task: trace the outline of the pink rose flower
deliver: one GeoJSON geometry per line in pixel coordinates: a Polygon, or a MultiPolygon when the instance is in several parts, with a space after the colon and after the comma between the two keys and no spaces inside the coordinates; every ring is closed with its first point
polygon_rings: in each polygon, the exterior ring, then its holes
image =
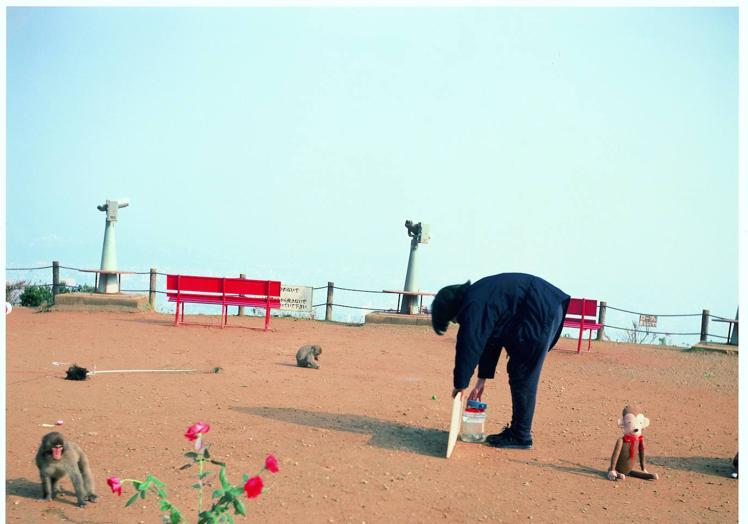
{"type": "Polygon", "coordinates": [[[244,487],[244,489],[248,498],[254,498],[260,495],[262,491],[264,485],[262,480],[260,476],[256,476],[248,479],[244,487]]]}
{"type": "Polygon", "coordinates": [[[110,487],[113,493],[117,493],[120,497],[122,494],[122,487],[120,483],[120,479],[117,477],[111,477],[107,478],[107,483],[110,487]]]}
{"type": "Polygon", "coordinates": [[[201,422],[197,422],[189,427],[186,431],[185,436],[188,440],[193,441],[200,437],[199,435],[207,433],[210,429],[210,425],[206,423],[201,422]]]}
{"type": "Polygon", "coordinates": [[[265,463],[265,468],[271,472],[276,474],[279,470],[278,463],[276,457],[271,454],[267,456],[265,463]]]}

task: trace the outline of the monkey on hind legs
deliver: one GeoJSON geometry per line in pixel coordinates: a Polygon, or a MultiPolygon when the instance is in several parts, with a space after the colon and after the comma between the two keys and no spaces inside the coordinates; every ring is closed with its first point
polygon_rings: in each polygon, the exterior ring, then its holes
{"type": "Polygon", "coordinates": [[[58,483],[66,474],[70,477],[75,490],[78,506],[83,507],[88,501],[95,502],[97,497],[95,493],[93,478],[86,454],[77,444],[66,439],[58,432],[50,432],[43,437],[37,452],[35,461],[41,477],[43,496],[44,500],[52,500],[62,490],[58,483]]]}

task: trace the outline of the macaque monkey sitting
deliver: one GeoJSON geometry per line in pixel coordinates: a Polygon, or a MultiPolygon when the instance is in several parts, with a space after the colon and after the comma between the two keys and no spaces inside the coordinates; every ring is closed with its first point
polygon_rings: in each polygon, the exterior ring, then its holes
{"type": "Polygon", "coordinates": [[[649,426],[649,421],[637,407],[627,406],[622,411],[622,418],[618,420],[618,426],[624,431],[624,435],[616,441],[607,476],[609,480],[625,480],[626,475],[649,480],[656,480],[659,476],[655,473],[650,473],[646,471],[642,430],[649,426]],[[634,470],[635,458],[638,452],[641,471],[634,470]]]}
{"type": "Polygon", "coordinates": [[[66,439],[58,432],[50,432],[43,437],[37,452],[35,460],[41,479],[43,496],[44,500],[52,500],[62,490],[58,483],[66,474],[70,477],[76,493],[78,506],[84,507],[88,501],[95,502],[97,497],[95,493],[93,479],[86,454],[77,444],[66,439]]]}
{"type": "Polygon", "coordinates": [[[318,358],[322,351],[321,347],[318,345],[305,345],[298,350],[296,356],[297,366],[302,367],[307,367],[317,369],[319,369],[318,358]]]}

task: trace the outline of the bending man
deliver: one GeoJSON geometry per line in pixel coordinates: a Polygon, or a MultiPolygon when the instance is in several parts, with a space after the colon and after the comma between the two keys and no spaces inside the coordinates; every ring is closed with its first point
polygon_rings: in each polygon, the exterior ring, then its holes
{"type": "Polygon", "coordinates": [[[464,284],[444,287],[437,294],[432,305],[432,327],[438,335],[444,335],[451,320],[460,325],[457,335],[452,397],[467,388],[476,366],[478,366],[478,380],[468,398],[481,400],[486,380],[493,379],[502,347],[506,349],[509,358],[507,368],[512,400],[512,423],[498,434],[488,436],[486,442],[495,447],[528,449],[532,447],[531,429],[540,374],[546,355],[559,339],[570,296],[541,278],[532,275],[519,273],[503,273],[481,279],[471,285],[469,281],[464,284]]]}

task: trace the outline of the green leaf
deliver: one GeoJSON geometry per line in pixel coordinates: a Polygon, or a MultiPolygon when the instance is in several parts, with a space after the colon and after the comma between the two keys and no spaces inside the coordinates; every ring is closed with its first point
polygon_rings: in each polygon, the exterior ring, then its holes
{"type": "Polygon", "coordinates": [[[167,501],[169,500],[161,500],[160,503],[160,511],[167,511],[171,509],[171,504],[167,501]]]}
{"type": "Polygon", "coordinates": [[[143,490],[139,492],[139,493],[142,499],[145,499],[146,497],[147,491],[145,490],[143,490]]]}
{"type": "Polygon", "coordinates": [[[206,446],[203,451],[204,458],[206,459],[210,459],[210,455],[208,449],[208,447],[206,446]]]}
{"type": "Polygon", "coordinates": [[[219,474],[220,482],[225,491],[231,488],[231,485],[228,480],[226,476],[225,467],[221,467],[219,474]]]}
{"type": "Polygon", "coordinates": [[[167,498],[167,494],[165,490],[161,488],[158,488],[157,491],[158,496],[162,499],[166,499],[167,498]]]}
{"type": "Polygon", "coordinates": [[[211,463],[217,465],[224,467],[226,466],[226,463],[220,461],[214,460],[210,460],[211,463]]]}
{"type": "Polygon", "coordinates": [[[237,513],[243,516],[246,516],[245,508],[242,502],[238,499],[234,499],[233,502],[234,508],[236,512],[237,513]]]}
{"type": "Polygon", "coordinates": [[[172,524],[178,524],[182,522],[183,518],[181,514],[177,509],[172,507],[170,514],[170,519],[172,524]]]}
{"type": "Polygon", "coordinates": [[[202,486],[202,484],[198,482],[198,483],[193,484],[191,487],[193,488],[200,489],[202,486]]]}
{"type": "Polygon", "coordinates": [[[149,475],[148,480],[152,482],[156,487],[163,488],[165,485],[165,483],[161,481],[153,475],[149,475]]]}
{"type": "Polygon", "coordinates": [[[133,481],[133,486],[136,490],[140,491],[142,483],[141,481],[133,481]]]}
{"type": "Polygon", "coordinates": [[[214,491],[211,497],[211,499],[215,499],[215,498],[223,496],[224,492],[224,490],[223,489],[219,489],[214,491]]]}
{"type": "Polygon", "coordinates": [[[225,516],[228,522],[232,524],[234,524],[235,521],[233,517],[230,513],[226,513],[225,516]]]}
{"type": "Polygon", "coordinates": [[[208,471],[204,471],[198,475],[199,479],[201,479],[201,480],[212,474],[212,472],[208,471]]]}
{"type": "Polygon", "coordinates": [[[133,496],[129,497],[131,498],[126,502],[125,507],[127,507],[132,504],[133,504],[140,494],[140,492],[136,492],[133,496]]]}
{"type": "Polygon", "coordinates": [[[191,459],[196,460],[198,455],[197,454],[196,452],[188,452],[183,455],[188,458],[193,458],[191,459]]]}
{"type": "Polygon", "coordinates": [[[248,474],[244,474],[243,477],[243,483],[241,484],[246,484],[246,483],[249,479],[250,478],[248,474]]]}

